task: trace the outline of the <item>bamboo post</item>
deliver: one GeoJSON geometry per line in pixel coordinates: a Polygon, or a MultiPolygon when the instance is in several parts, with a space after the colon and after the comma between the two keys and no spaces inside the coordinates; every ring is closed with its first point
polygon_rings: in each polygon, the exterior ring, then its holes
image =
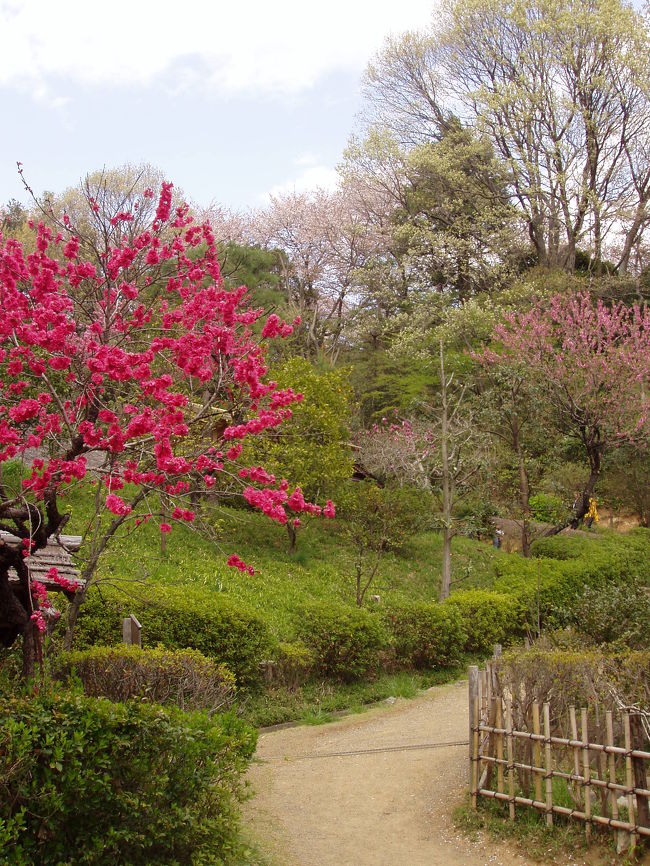
{"type": "MultiPolygon", "coordinates": [[[[605,752],[602,751],[597,754],[598,760],[598,772],[597,777],[602,781],[607,782],[608,775],[607,756],[605,752]]],[[[595,706],[596,718],[596,722],[597,742],[601,744],[605,742],[605,732],[599,709],[599,705],[597,702],[595,706]]],[[[607,816],[609,798],[607,788],[598,785],[598,790],[601,800],[602,814],[607,816]]]]}
{"type": "MultiPolygon", "coordinates": [[[[627,752],[626,759],[626,784],[629,790],[627,794],[628,806],[628,822],[632,827],[636,827],[633,789],[634,783],[632,759],[630,754],[631,748],[631,735],[630,716],[626,712],[623,717],[624,725],[624,730],[625,748],[627,752]]],[[[631,848],[635,846],[637,842],[637,835],[632,829],[631,836],[631,848]]]]}
{"type": "MultiPolygon", "coordinates": [[[[613,721],[613,716],[612,711],[606,711],[606,723],[607,745],[614,746],[613,721]]],[[[609,773],[609,781],[612,785],[616,783],[616,760],[614,754],[609,753],[608,757],[609,773]]],[[[610,805],[611,817],[616,820],[618,819],[618,806],[616,792],[613,788],[610,791],[610,805]]]]}
{"type": "MultiPolygon", "coordinates": [[[[500,763],[497,764],[497,788],[499,793],[504,793],[504,770],[502,761],[504,753],[503,744],[503,733],[498,732],[496,742],[496,756],[500,763]]],[[[503,714],[502,699],[500,695],[497,700],[496,711],[496,728],[503,729],[503,714]]]]}
{"type": "MultiPolygon", "coordinates": [[[[644,743],[643,726],[642,728],[641,717],[637,714],[630,716],[631,745],[633,750],[643,751],[644,743]]],[[[637,792],[636,796],[637,810],[637,825],[641,827],[650,827],[650,813],[648,797],[637,792]]],[[[647,789],[647,780],[646,775],[645,762],[643,758],[632,757],[632,763],[635,789],[647,789]]]]}
{"type": "Polygon", "coordinates": [[[582,707],[581,714],[581,727],[583,746],[583,764],[584,790],[585,833],[587,845],[591,844],[591,779],[590,760],[588,744],[588,726],[587,709],[582,707]]]}
{"type": "Polygon", "coordinates": [[[546,781],[546,823],[548,827],[553,826],[553,810],[552,773],[553,766],[552,763],[552,752],[550,738],[551,734],[550,723],[550,707],[548,702],[543,704],[544,724],[545,750],[545,767],[546,773],[545,777],[546,781]]]}
{"type": "MultiPolygon", "coordinates": [[[[488,726],[492,728],[497,726],[496,718],[497,710],[497,699],[495,695],[491,693],[488,716],[488,726]]],[[[496,742],[497,734],[491,731],[489,735],[488,746],[488,753],[490,757],[494,757],[496,750],[496,742]]],[[[491,788],[494,768],[494,764],[490,762],[485,773],[485,788],[491,788]]]]}
{"type": "MultiPolygon", "coordinates": [[[[578,741],[578,733],[575,706],[569,707],[571,730],[571,737],[574,741],[578,741]]],[[[579,776],[581,775],[580,766],[579,747],[575,746],[572,749],[573,753],[574,769],[574,775],[579,776]]],[[[573,786],[576,803],[578,806],[582,806],[582,792],[579,784],[577,780],[573,786]]]]}
{"type": "Polygon", "coordinates": [[[514,788],[514,759],[512,715],[512,701],[509,695],[506,698],[506,744],[507,750],[508,772],[509,816],[511,821],[515,821],[515,804],[514,799],[515,795],[514,788]]]}
{"type": "Polygon", "coordinates": [[[476,809],[476,783],[474,775],[475,763],[475,759],[477,756],[478,746],[477,741],[478,737],[477,724],[476,718],[478,713],[478,666],[470,666],[468,672],[469,702],[469,770],[470,790],[472,797],[472,807],[476,809]]]}
{"type": "Polygon", "coordinates": [[[472,786],[472,808],[476,810],[479,785],[480,763],[479,748],[480,737],[479,724],[479,705],[477,700],[474,705],[474,721],[473,744],[472,786]]]}
{"type": "MultiPolygon", "coordinates": [[[[533,720],[533,733],[539,736],[541,731],[540,722],[540,708],[538,702],[533,702],[532,706],[533,720]]],[[[535,800],[541,803],[542,799],[542,778],[539,772],[534,772],[535,800]]],[[[533,765],[538,768],[541,767],[541,748],[539,740],[533,741],[533,765]]]]}

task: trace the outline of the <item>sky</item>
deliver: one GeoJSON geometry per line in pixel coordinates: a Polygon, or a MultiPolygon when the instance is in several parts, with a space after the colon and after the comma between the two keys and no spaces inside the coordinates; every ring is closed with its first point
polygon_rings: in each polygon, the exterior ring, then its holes
{"type": "Polygon", "coordinates": [[[195,0],[191,4],[166,0],[68,0],[61,4],[48,0],[0,0],[0,96],[5,132],[0,138],[0,205],[12,198],[27,201],[15,165],[21,160],[25,176],[35,193],[63,191],[94,170],[147,161],[160,169],[189,199],[202,206],[217,204],[236,211],[265,204],[270,193],[335,185],[335,172],[361,106],[360,82],[364,69],[389,34],[427,27],[431,20],[433,0],[329,0],[328,4],[297,0],[227,0],[195,0]]]}

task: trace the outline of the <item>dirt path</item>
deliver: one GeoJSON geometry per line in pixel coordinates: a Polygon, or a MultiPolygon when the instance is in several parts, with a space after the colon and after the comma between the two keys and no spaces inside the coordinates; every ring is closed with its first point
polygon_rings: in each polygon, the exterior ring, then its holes
{"type": "Polygon", "coordinates": [[[415,748],[424,744],[457,743],[468,740],[467,693],[464,682],[432,689],[413,701],[401,701],[321,727],[302,726],[260,734],[257,755],[259,762],[252,767],[249,778],[257,795],[246,806],[255,831],[279,866],[484,866],[521,866],[534,862],[482,838],[470,841],[453,828],[452,811],[462,801],[467,784],[467,745],[441,745],[434,748],[415,748]]]}

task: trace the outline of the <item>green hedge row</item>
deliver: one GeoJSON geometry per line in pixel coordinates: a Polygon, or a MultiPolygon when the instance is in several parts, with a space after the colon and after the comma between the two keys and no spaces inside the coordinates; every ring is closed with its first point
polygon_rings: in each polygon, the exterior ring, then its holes
{"type": "Polygon", "coordinates": [[[234,702],[236,689],[234,676],[224,665],[206,657],[196,650],[169,650],[164,648],[142,649],[136,646],[121,645],[112,647],[97,646],[87,650],[65,653],[56,660],[57,666],[55,674],[59,680],[67,681],[73,676],[80,680],[86,695],[93,697],[106,697],[113,701],[123,702],[132,699],[166,705],[175,705],[184,710],[207,710],[212,713],[229,708],[234,702]]]}
{"type": "Polygon", "coordinates": [[[534,557],[530,559],[515,557],[498,557],[494,563],[496,589],[514,598],[528,623],[534,625],[539,612],[543,625],[562,624],[563,612],[573,608],[587,587],[597,590],[634,581],[650,586],[650,530],[640,528],[623,535],[609,534],[589,536],[558,536],[537,541],[533,546],[534,557]]]}
{"type": "Polygon", "coordinates": [[[238,685],[248,687],[259,681],[261,660],[276,659],[276,675],[293,684],[311,676],[351,681],[388,667],[436,667],[454,663],[463,652],[489,655],[495,642],[506,645],[535,629],[539,615],[543,625],[566,625],[567,612],[579,608],[586,587],[598,591],[636,582],[650,586],[650,530],[639,529],[620,537],[615,534],[562,536],[537,541],[532,560],[516,556],[497,557],[494,562],[494,588],[456,591],[445,603],[405,603],[369,610],[327,601],[309,604],[296,613],[291,643],[277,646],[263,617],[243,604],[218,593],[186,587],[147,586],[129,600],[113,590],[92,590],[80,614],[76,646],[120,643],[122,617],[133,612],[143,624],[143,645],[176,649],[193,648],[227,666],[235,675],[238,685]]]}
{"type": "Polygon", "coordinates": [[[238,846],[238,800],[242,792],[241,777],[255,750],[255,732],[231,715],[210,719],[203,713],[188,714],[134,702],[123,704],[66,693],[45,692],[35,697],[1,697],[0,707],[0,862],[19,866],[114,866],[120,862],[132,866],[203,866],[233,862],[238,846]]]}
{"type": "Polygon", "coordinates": [[[144,647],[154,647],[160,644],[169,649],[194,649],[206,656],[224,664],[235,676],[238,684],[247,687],[259,682],[259,661],[268,657],[272,644],[270,630],[264,618],[251,608],[222,594],[194,588],[150,584],[133,590],[130,598],[111,588],[91,588],[80,612],[75,637],[75,649],[83,649],[98,645],[116,645],[122,641],[122,618],[133,613],[142,625],[142,641],[144,647]]]}

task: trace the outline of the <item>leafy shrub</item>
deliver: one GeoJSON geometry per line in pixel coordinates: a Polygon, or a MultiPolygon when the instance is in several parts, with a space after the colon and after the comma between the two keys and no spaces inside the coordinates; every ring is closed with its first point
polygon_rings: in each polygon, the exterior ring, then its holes
{"type": "Polygon", "coordinates": [[[116,645],[122,641],[121,619],[133,612],[142,625],[142,645],[150,647],[160,644],[169,649],[195,649],[207,656],[225,664],[235,675],[238,685],[251,686],[259,681],[259,662],[268,656],[272,641],[267,623],[252,609],[221,594],[186,586],[180,587],[149,584],[137,590],[137,597],[127,597],[112,589],[91,588],[79,616],[75,642],[76,648],[86,648],[97,644],[116,645]]]}
{"type": "Polygon", "coordinates": [[[515,703],[515,713],[519,718],[518,725],[530,720],[530,706],[533,701],[550,702],[552,709],[552,723],[562,736],[570,735],[569,707],[601,707],[612,708],[635,705],[650,711],[650,651],[640,651],[613,653],[596,650],[560,651],[550,649],[544,641],[529,651],[508,651],[498,660],[498,672],[500,683],[509,689],[515,703]]]}
{"type": "Polygon", "coordinates": [[[583,635],[598,645],[616,643],[632,648],[650,648],[650,597],[638,581],[633,580],[628,583],[608,585],[603,589],[586,586],[574,607],[564,612],[564,619],[583,635]]]}
{"type": "Polygon", "coordinates": [[[275,676],[279,682],[290,690],[295,690],[305,683],[314,668],[314,654],[302,642],[282,642],[277,646],[274,670],[275,676]]]}
{"type": "Polygon", "coordinates": [[[141,649],[135,646],[122,645],[114,647],[99,647],[65,654],[60,663],[60,675],[66,676],[73,672],[80,678],[86,695],[123,702],[135,698],[161,704],[175,704],[181,709],[217,711],[229,707],[233,702],[235,691],[235,680],[233,675],[224,665],[206,657],[196,650],[141,649]]]}
{"type": "Polygon", "coordinates": [[[237,800],[242,790],[240,779],[255,750],[255,731],[231,715],[209,718],[203,713],[189,714],[133,702],[123,704],[66,693],[43,692],[35,698],[0,697],[0,862],[21,866],[112,866],[120,862],[132,866],[168,866],[182,863],[191,866],[229,862],[239,845],[237,800]]]}
{"type": "Polygon", "coordinates": [[[495,643],[508,644],[515,636],[519,636],[525,631],[524,624],[525,617],[515,598],[506,594],[480,589],[472,589],[454,593],[443,604],[456,608],[461,616],[467,637],[464,647],[466,652],[490,654],[495,643]]]}
{"type": "Polygon", "coordinates": [[[479,539],[492,536],[494,529],[493,519],[496,515],[497,511],[493,504],[487,498],[475,499],[468,498],[459,501],[454,509],[454,516],[461,521],[461,533],[467,537],[479,539]]]}
{"type": "Polygon", "coordinates": [[[446,666],[458,662],[468,637],[459,610],[455,606],[421,602],[413,602],[391,606],[385,613],[385,618],[392,640],[398,664],[420,668],[434,668],[446,666]]]}
{"type": "Polygon", "coordinates": [[[534,544],[535,558],[526,560],[520,557],[500,557],[492,563],[496,577],[495,587],[498,591],[515,596],[530,625],[536,624],[538,611],[542,625],[566,625],[566,612],[574,608],[587,586],[602,591],[607,586],[621,585],[635,580],[645,585],[650,584],[650,531],[636,530],[625,535],[605,534],[592,538],[580,535],[540,540],[534,544]]]}
{"type": "Polygon", "coordinates": [[[543,523],[556,524],[566,518],[568,513],[568,508],[561,498],[551,494],[539,493],[530,497],[529,503],[533,519],[543,523]]]}
{"type": "Polygon", "coordinates": [[[314,674],[347,682],[364,676],[376,666],[378,653],[386,646],[386,636],[380,620],[365,609],[348,607],[328,602],[313,602],[299,611],[296,622],[297,636],[314,655],[314,674]]]}

